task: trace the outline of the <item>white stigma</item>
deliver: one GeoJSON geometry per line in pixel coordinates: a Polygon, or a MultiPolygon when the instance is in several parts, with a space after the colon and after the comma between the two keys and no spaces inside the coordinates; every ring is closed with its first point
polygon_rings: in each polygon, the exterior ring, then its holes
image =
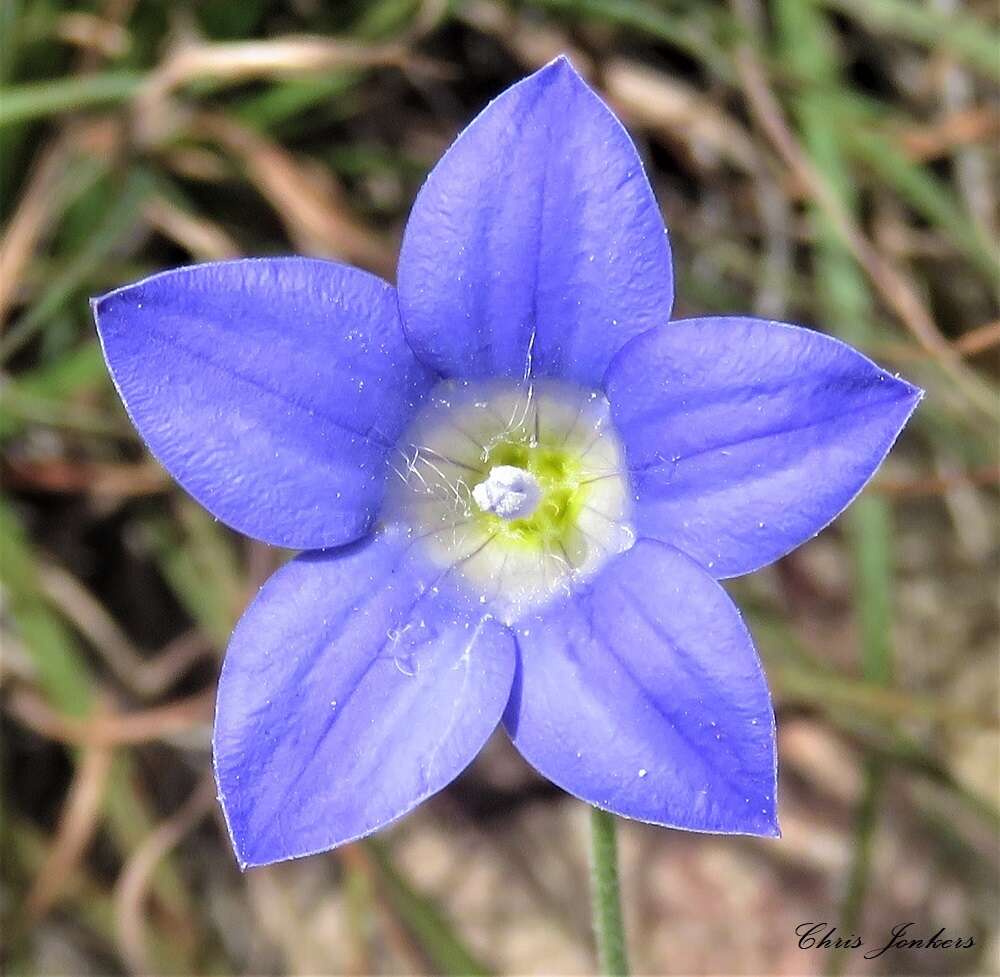
{"type": "Polygon", "coordinates": [[[541,499],[542,494],[540,486],[534,476],[528,472],[517,467],[504,465],[492,468],[487,479],[474,487],[472,491],[474,500],[483,511],[492,513],[506,520],[527,518],[535,511],[541,499]]]}

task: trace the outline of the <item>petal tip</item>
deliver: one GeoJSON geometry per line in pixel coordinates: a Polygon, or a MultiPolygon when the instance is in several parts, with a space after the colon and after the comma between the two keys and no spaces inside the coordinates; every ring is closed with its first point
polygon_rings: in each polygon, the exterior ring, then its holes
{"type": "Polygon", "coordinates": [[[532,74],[528,76],[518,84],[531,83],[541,83],[546,89],[552,84],[557,85],[564,84],[587,92],[596,97],[596,93],[576,67],[566,53],[561,53],[532,74]]]}
{"type": "Polygon", "coordinates": [[[902,397],[910,401],[916,406],[926,396],[926,391],[898,375],[882,370],[882,375],[898,387],[902,397]]]}
{"type": "Polygon", "coordinates": [[[885,375],[896,388],[896,397],[894,405],[898,426],[896,432],[897,438],[927,394],[926,391],[897,375],[885,373],[885,375]]]}
{"type": "Polygon", "coordinates": [[[100,330],[102,326],[102,319],[108,311],[108,301],[120,290],[116,290],[89,298],[89,305],[96,327],[100,330]]]}
{"type": "Polygon", "coordinates": [[[779,839],[783,836],[778,818],[776,807],[768,805],[758,816],[735,822],[729,829],[724,829],[721,833],[741,834],[755,837],[779,839]]]}
{"type": "Polygon", "coordinates": [[[500,94],[466,127],[430,173],[418,195],[404,231],[397,278],[403,328],[418,357],[445,377],[522,376],[531,329],[540,338],[532,360],[535,376],[560,376],[582,385],[599,386],[613,356],[629,338],[668,318],[673,296],[670,248],[660,211],[634,143],[601,94],[588,84],[564,52],[500,94]],[[504,221],[482,220],[488,213],[504,214],[504,221]]]}
{"type": "Polygon", "coordinates": [[[573,78],[583,81],[582,76],[573,64],[569,56],[565,53],[560,53],[540,70],[548,70],[564,72],[568,73],[573,78]]]}

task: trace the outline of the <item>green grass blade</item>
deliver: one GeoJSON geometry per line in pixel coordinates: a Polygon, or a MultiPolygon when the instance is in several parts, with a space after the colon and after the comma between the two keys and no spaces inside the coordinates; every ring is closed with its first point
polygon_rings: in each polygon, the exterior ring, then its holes
{"type": "MultiPolygon", "coordinates": [[[[993,31],[980,19],[963,13],[948,12],[933,5],[912,0],[822,0],[826,6],[853,17],[874,32],[907,39],[933,49],[945,49],[969,66],[994,79],[1000,79],[1000,35],[993,31]]],[[[813,0],[802,0],[809,4],[813,0]]]]}
{"type": "Polygon", "coordinates": [[[12,620],[36,671],[36,680],[45,697],[56,709],[70,716],[85,716],[93,702],[92,678],[70,632],[45,599],[37,580],[36,561],[23,527],[6,500],[0,500],[0,582],[3,586],[12,620]]]}
{"type": "Polygon", "coordinates": [[[142,83],[142,74],[117,71],[77,77],[61,78],[0,88],[0,129],[20,123],[36,120],[63,113],[124,102],[134,96],[142,83]]]}
{"type": "Polygon", "coordinates": [[[471,953],[440,910],[432,901],[415,891],[409,883],[394,866],[390,853],[383,843],[370,840],[364,844],[379,870],[380,888],[404,924],[417,940],[435,967],[435,973],[457,977],[479,977],[490,973],[489,969],[471,953]]]}
{"type": "MultiPolygon", "coordinates": [[[[806,150],[829,185],[848,208],[855,209],[854,178],[842,154],[839,134],[824,92],[840,71],[829,41],[831,26],[810,0],[780,0],[775,5],[775,21],[781,49],[799,75],[810,80],[796,99],[796,115],[806,150]]],[[[860,634],[862,674],[871,683],[887,684],[891,673],[890,615],[891,574],[889,516],[886,501],[870,495],[855,502],[847,517],[848,534],[855,561],[854,599],[860,634]]],[[[818,308],[827,327],[848,341],[863,344],[871,339],[873,303],[867,283],[826,217],[814,207],[811,217],[815,230],[815,270],[818,308]]],[[[883,795],[884,766],[880,758],[870,756],[865,759],[865,786],[855,822],[854,856],[840,913],[840,923],[845,934],[856,931],[868,889],[872,840],[883,795]]],[[[840,973],[845,961],[843,952],[834,951],[828,961],[830,974],[840,973]]]]}

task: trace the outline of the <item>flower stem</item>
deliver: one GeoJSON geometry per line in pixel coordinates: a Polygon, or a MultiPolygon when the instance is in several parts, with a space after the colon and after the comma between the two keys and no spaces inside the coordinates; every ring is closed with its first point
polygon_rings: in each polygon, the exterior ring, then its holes
{"type": "Polygon", "coordinates": [[[613,815],[594,807],[591,812],[591,872],[593,921],[599,956],[601,973],[610,977],[625,977],[628,973],[628,961],[621,906],[617,859],[616,823],[613,815]]]}

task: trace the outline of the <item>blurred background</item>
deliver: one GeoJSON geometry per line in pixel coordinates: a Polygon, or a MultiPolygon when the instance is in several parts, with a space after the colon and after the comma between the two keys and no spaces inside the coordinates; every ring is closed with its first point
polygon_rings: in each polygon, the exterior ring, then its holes
{"type": "Polygon", "coordinates": [[[747,613],[776,695],[781,752],[781,841],[697,835],[623,824],[621,860],[634,970],[652,974],[998,974],[998,958],[997,481],[997,153],[1000,58],[996,4],[950,0],[523,0],[342,0],[90,0],[5,0],[0,5],[0,356],[2,467],[2,960],[8,974],[591,974],[596,969],[587,908],[587,810],[535,776],[500,735],[457,783],[372,843],[241,875],[214,800],[210,752],[213,691],[228,633],[250,596],[285,555],[229,533],[174,486],[138,443],[104,370],[86,299],[174,264],[292,252],[345,259],[393,279],[399,236],[416,189],[443,149],[491,96],[564,51],[625,120],[644,157],[673,239],[679,315],[744,311],[802,322],[846,339],[929,392],[895,450],[862,497],[827,531],[776,566],[726,585],[747,613]],[[909,936],[973,936],[973,950],[892,950],[877,958],[798,947],[797,925],[821,921],[881,946],[893,925],[913,921],[909,936]]]}

